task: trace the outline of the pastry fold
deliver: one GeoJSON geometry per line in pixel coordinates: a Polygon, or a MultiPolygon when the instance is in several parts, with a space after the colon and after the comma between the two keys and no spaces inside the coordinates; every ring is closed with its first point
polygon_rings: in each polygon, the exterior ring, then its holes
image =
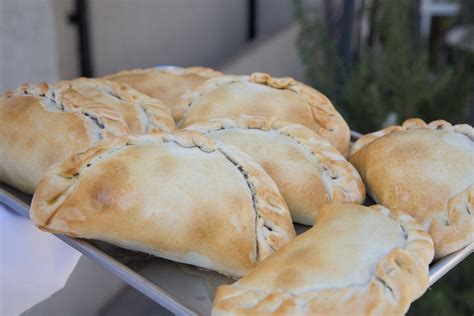
{"type": "MultiPolygon", "coordinates": [[[[195,89],[206,80],[210,78],[221,76],[222,73],[206,67],[196,67],[179,68],[181,67],[158,68],[137,69],[120,71],[102,78],[116,82],[128,84],[139,91],[151,97],[159,99],[166,103],[170,102],[171,100],[195,89]]],[[[170,109],[174,113],[174,109],[172,106],[170,109]]]]}
{"type": "Polygon", "coordinates": [[[77,237],[101,240],[129,249],[145,252],[164,258],[213,270],[234,277],[241,276],[294,237],[295,233],[287,207],[274,182],[255,161],[235,147],[217,143],[197,133],[184,131],[173,134],[160,133],[147,135],[118,137],[97,143],[86,151],[50,168],[41,182],[33,198],[30,216],[33,222],[43,230],[77,237]]]}
{"type": "Polygon", "coordinates": [[[45,83],[41,83],[36,85],[24,84],[14,91],[6,91],[0,98],[0,180],[24,192],[32,194],[41,177],[49,166],[87,148],[98,140],[130,133],[128,126],[120,113],[110,106],[85,97],[71,89],[58,88],[45,83]]]}
{"type": "Polygon", "coordinates": [[[474,132],[472,127],[466,124],[454,126],[442,119],[428,124],[419,119],[409,119],[400,126],[392,126],[364,136],[353,145],[350,161],[357,168],[365,183],[369,194],[376,202],[394,210],[404,210],[416,219],[433,238],[436,258],[445,256],[473,242],[474,234],[474,132]]]}
{"type": "Polygon", "coordinates": [[[317,218],[318,211],[322,205],[332,202],[347,202],[362,203],[365,198],[365,188],[359,175],[353,166],[324,138],[305,126],[276,120],[276,118],[269,118],[245,116],[234,118],[224,118],[212,119],[207,122],[201,122],[190,125],[186,129],[200,132],[212,139],[236,146],[247,153],[260,164],[276,183],[289,208],[293,221],[307,225],[313,225],[317,218]]]}
{"type": "Polygon", "coordinates": [[[73,80],[61,81],[55,84],[56,93],[71,94],[78,94],[94,102],[105,104],[115,109],[125,120],[130,130],[131,134],[141,134],[152,133],[162,131],[169,132],[175,129],[175,124],[170,112],[166,105],[160,100],[148,96],[134,89],[128,85],[100,79],[82,78],[78,78],[73,80]]]}
{"type": "Polygon", "coordinates": [[[280,120],[300,124],[312,129],[325,138],[344,155],[348,154],[350,138],[350,131],[348,125],[334,107],[328,98],[318,91],[291,78],[272,78],[269,74],[259,73],[254,73],[249,76],[231,76],[227,75],[209,79],[192,91],[174,99],[168,102],[173,109],[174,117],[179,127],[183,128],[199,121],[206,121],[213,118],[247,115],[267,117],[276,117],[280,120]]]}
{"type": "Polygon", "coordinates": [[[277,252],[261,263],[247,275],[232,285],[224,285],[218,288],[212,312],[213,316],[228,315],[402,315],[408,310],[410,303],[424,293],[429,283],[429,264],[433,257],[433,244],[431,238],[409,215],[396,213],[378,205],[367,207],[354,204],[332,204],[323,206],[317,224],[284,246],[277,252]]]}

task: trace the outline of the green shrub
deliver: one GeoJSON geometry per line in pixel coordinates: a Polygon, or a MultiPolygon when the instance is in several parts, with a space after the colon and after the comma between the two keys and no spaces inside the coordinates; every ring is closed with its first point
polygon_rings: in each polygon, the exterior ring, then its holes
{"type": "Polygon", "coordinates": [[[299,38],[297,43],[302,61],[306,69],[307,81],[313,86],[327,95],[347,120],[352,129],[364,132],[372,131],[381,128],[391,112],[398,123],[410,117],[419,117],[427,121],[443,118],[453,123],[466,122],[468,98],[474,87],[474,54],[452,50],[450,63],[442,62],[435,65],[429,61],[427,45],[421,45],[417,30],[417,1],[405,0],[373,0],[371,8],[364,8],[355,14],[358,19],[366,9],[370,12],[370,28],[371,38],[365,43],[361,43],[362,49],[352,54],[352,58],[348,62],[339,57],[337,44],[334,38],[330,36],[320,10],[308,9],[298,0],[296,4],[296,12],[301,28],[299,38]]]}

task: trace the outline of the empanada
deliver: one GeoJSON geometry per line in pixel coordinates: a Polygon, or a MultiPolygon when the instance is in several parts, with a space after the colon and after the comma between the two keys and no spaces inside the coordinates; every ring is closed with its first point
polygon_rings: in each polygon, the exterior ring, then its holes
{"type": "Polygon", "coordinates": [[[120,113],[111,107],[84,97],[72,89],[58,89],[45,83],[34,85],[24,84],[14,91],[6,91],[0,98],[0,180],[26,193],[32,194],[41,177],[49,166],[83,150],[98,140],[115,136],[129,134],[129,128],[120,113]]]}
{"type": "Polygon", "coordinates": [[[241,276],[294,237],[295,233],[287,207],[274,182],[255,161],[235,147],[217,143],[197,133],[185,131],[174,134],[158,134],[118,137],[97,143],[86,151],[50,168],[41,182],[33,198],[30,216],[33,222],[43,230],[77,237],[101,240],[129,249],[146,252],[161,257],[217,271],[234,277],[241,276]]]}
{"type": "Polygon", "coordinates": [[[410,303],[424,293],[429,283],[429,264],[433,257],[433,244],[431,239],[411,217],[405,214],[398,214],[378,205],[367,207],[354,204],[339,204],[334,203],[323,206],[317,223],[310,230],[298,236],[260,264],[243,278],[231,285],[223,285],[217,289],[212,316],[229,315],[355,315],[403,315],[408,309],[410,303]]]}
{"type": "Polygon", "coordinates": [[[128,84],[143,93],[150,96],[161,100],[166,103],[183,94],[192,91],[207,79],[223,75],[222,73],[206,67],[188,67],[186,68],[174,67],[168,68],[154,68],[126,70],[110,75],[103,77],[105,79],[128,84]]]}
{"type": "Polygon", "coordinates": [[[228,118],[212,119],[208,122],[195,123],[186,128],[200,132],[213,139],[239,147],[257,161],[274,180],[288,205],[293,221],[308,225],[314,225],[320,207],[324,204],[331,202],[350,202],[363,203],[365,196],[365,188],[359,175],[353,166],[324,138],[305,126],[278,121],[274,118],[267,119],[260,117],[242,116],[234,119],[228,118]]]}
{"type": "Polygon", "coordinates": [[[335,109],[327,97],[308,86],[289,78],[272,78],[267,74],[255,73],[250,76],[222,76],[208,80],[191,92],[174,99],[170,103],[174,111],[174,117],[180,127],[186,127],[195,122],[206,121],[212,118],[246,115],[269,117],[276,117],[280,120],[303,125],[314,130],[326,139],[344,155],[348,155],[350,136],[350,130],[343,118],[335,109]]]}
{"type": "Polygon", "coordinates": [[[143,94],[127,85],[106,80],[85,78],[79,78],[74,80],[60,81],[54,85],[57,94],[72,90],[95,102],[102,103],[112,107],[116,110],[123,116],[129,127],[132,134],[140,134],[151,133],[159,131],[169,132],[175,129],[175,124],[170,112],[166,105],[161,101],[143,94]]]}
{"type": "Polygon", "coordinates": [[[402,126],[392,126],[380,131],[363,136],[354,145],[350,160],[358,170],[367,186],[367,190],[374,200],[393,210],[404,210],[416,219],[429,233],[434,241],[436,257],[442,257],[473,242],[474,234],[474,131],[470,125],[453,125],[441,120],[427,124],[418,119],[411,119],[404,122],[402,126]]]}

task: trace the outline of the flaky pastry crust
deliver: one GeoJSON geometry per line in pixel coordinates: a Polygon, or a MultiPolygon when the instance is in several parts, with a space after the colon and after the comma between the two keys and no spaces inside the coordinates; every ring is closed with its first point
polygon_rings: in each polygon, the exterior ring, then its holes
{"type": "MultiPolygon", "coordinates": [[[[403,315],[408,309],[411,302],[423,294],[429,284],[429,263],[433,257],[433,244],[431,239],[411,217],[405,214],[398,214],[379,205],[374,205],[369,208],[346,204],[332,204],[327,206],[323,212],[321,222],[317,222],[315,226],[295,239],[259,265],[250,273],[232,285],[224,285],[218,288],[212,312],[212,316],[229,315],[354,315],[403,315]],[[311,279],[312,275],[302,274],[298,271],[315,271],[324,276],[325,271],[310,270],[320,265],[318,254],[312,252],[317,251],[317,243],[331,243],[331,237],[320,240],[311,240],[319,236],[317,231],[328,227],[338,227],[337,221],[365,218],[369,220],[379,220],[370,214],[374,211],[387,217],[395,224],[398,224],[404,240],[401,246],[393,246],[387,250],[388,252],[375,262],[366,262],[367,267],[352,267],[361,271],[370,270],[366,282],[349,283],[342,287],[328,286],[323,283],[307,284],[306,279],[311,279]],[[338,212],[337,216],[331,216],[330,212],[338,212]],[[288,264],[278,265],[283,260],[288,264]],[[359,209],[354,213],[354,206],[359,209]],[[288,280],[284,284],[281,280],[288,280]]],[[[343,258],[352,254],[340,253],[340,257],[329,267],[328,276],[338,274],[338,264],[344,264],[343,258]]],[[[351,234],[344,231],[346,244],[357,242],[351,239],[351,234]]],[[[348,228],[357,235],[358,226],[348,228]]],[[[380,241],[373,238],[374,245],[380,241]]],[[[354,254],[354,256],[360,256],[359,252],[354,254]]],[[[322,252],[320,256],[326,256],[322,252]]],[[[329,283],[332,279],[326,279],[329,283]]]]}
{"type": "MultiPolygon", "coordinates": [[[[189,110],[199,99],[213,91],[214,89],[234,83],[253,83],[263,85],[278,90],[286,90],[296,94],[307,107],[307,120],[312,122],[307,124],[291,120],[291,117],[278,117],[278,119],[290,122],[303,124],[313,129],[329,141],[333,145],[344,155],[348,155],[350,136],[350,130],[343,118],[336,110],[328,98],[318,91],[306,85],[291,78],[273,78],[269,75],[264,73],[254,73],[249,76],[222,76],[210,79],[205,82],[192,92],[183,95],[170,101],[170,104],[173,108],[174,117],[178,126],[183,127],[187,126],[197,121],[204,121],[215,117],[204,114],[202,117],[196,117],[189,114],[189,110]]],[[[228,113],[222,116],[248,115],[263,116],[263,113],[228,113]]],[[[221,101],[221,104],[215,104],[216,107],[221,107],[233,100],[228,100],[224,97],[221,101]]],[[[255,106],[258,106],[258,102],[266,102],[259,100],[255,100],[255,106]]],[[[244,97],[246,93],[245,89],[242,93],[244,97]]]]}
{"type": "Polygon", "coordinates": [[[80,94],[82,97],[111,106],[123,116],[129,126],[132,134],[139,134],[152,133],[162,131],[169,132],[175,129],[175,124],[170,112],[165,104],[159,100],[146,95],[125,84],[102,79],[78,78],[77,79],[65,81],[60,81],[54,85],[58,93],[63,93],[69,97],[74,98],[74,95],[80,94]],[[103,100],[98,98],[104,98],[103,100]]]}
{"type": "MultiPolygon", "coordinates": [[[[302,125],[289,123],[272,118],[268,118],[249,116],[241,116],[234,118],[218,118],[205,122],[200,122],[190,125],[185,129],[196,131],[211,137],[217,132],[224,130],[250,130],[273,131],[294,141],[303,153],[309,152],[316,160],[317,169],[321,176],[326,194],[318,197],[321,205],[330,202],[352,202],[361,204],[365,198],[365,188],[359,175],[353,166],[345,160],[343,156],[324,138],[312,130],[302,125]]],[[[298,192],[285,192],[284,188],[286,184],[293,177],[289,169],[281,183],[274,176],[274,178],[289,206],[293,221],[308,225],[313,225],[317,216],[317,212],[320,205],[315,204],[308,208],[309,203],[302,203],[301,198],[298,192]],[[295,205],[290,204],[290,200],[297,201],[295,205]],[[291,200],[285,193],[292,196],[291,200]]],[[[276,168],[279,160],[291,161],[292,157],[271,157],[267,155],[264,162],[254,157],[270,175],[277,174],[282,171],[275,171],[272,167],[276,168]],[[264,167],[270,163],[273,158],[272,166],[264,167]]],[[[307,188],[307,194],[313,194],[313,188],[307,188]]],[[[293,179],[295,183],[299,181],[303,184],[302,179],[293,179]]],[[[306,200],[312,201],[307,195],[306,200]]],[[[297,187],[292,185],[294,191],[297,187]]],[[[271,141],[267,145],[272,146],[271,141]]],[[[253,152],[248,152],[251,156],[253,152]]]]}
{"type": "Polygon", "coordinates": [[[55,163],[83,150],[98,140],[131,133],[123,117],[116,110],[109,106],[84,97],[73,90],[64,91],[48,84],[43,82],[35,85],[23,84],[18,89],[6,92],[0,96],[0,154],[0,180],[24,192],[32,194],[41,177],[48,167],[55,163]]]}
{"type": "MultiPolygon", "coordinates": [[[[187,149],[196,148],[205,153],[219,153],[237,169],[245,180],[251,195],[255,212],[256,252],[254,265],[271,254],[294,237],[295,233],[287,207],[275,184],[262,168],[247,155],[234,147],[214,142],[198,133],[187,131],[181,131],[173,134],[161,133],[147,135],[118,137],[97,143],[84,152],[76,155],[50,168],[42,180],[33,198],[30,216],[34,224],[46,231],[85,238],[94,238],[94,235],[84,235],[68,230],[67,220],[55,220],[55,214],[68,199],[81,179],[81,175],[101,161],[105,161],[116,152],[131,146],[158,146],[162,144],[171,144],[187,149]]],[[[243,275],[242,271],[231,270],[227,267],[211,266],[202,265],[202,266],[234,277],[243,275]]],[[[124,242],[119,245],[133,249],[148,252],[162,257],[161,249],[151,249],[144,246],[139,249],[124,242]]],[[[184,263],[198,264],[194,262],[181,259],[184,263]]],[[[178,260],[171,255],[166,257],[173,260],[178,260]]],[[[73,208],[67,211],[75,212],[73,208]]],[[[113,239],[108,241],[114,243],[113,239]]]]}
{"type": "Polygon", "coordinates": [[[379,131],[362,136],[352,147],[350,160],[358,170],[367,186],[367,191],[375,201],[393,209],[404,209],[423,225],[434,241],[436,258],[443,257],[474,242],[474,160],[473,156],[474,140],[474,129],[466,124],[453,125],[443,120],[437,120],[428,124],[420,119],[408,119],[400,126],[391,126],[379,131]],[[387,163],[396,163],[399,156],[411,152],[412,155],[399,161],[396,166],[400,171],[396,174],[387,163]],[[374,160],[381,160],[386,167],[381,175],[382,168],[375,169],[374,160]],[[406,133],[416,133],[411,131],[417,131],[421,140],[417,144],[413,144],[414,138],[406,133]],[[417,168],[407,169],[407,164],[412,164],[417,161],[421,162],[417,168]],[[403,151],[398,155],[384,155],[392,150],[403,151]],[[449,166],[449,174],[441,180],[437,174],[444,174],[449,166]],[[402,173],[408,177],[400,179],[402,173]],[[454,140],[445,141],[448,136],[454,140]],[[411,145],[405,145],[409,140],[411,145]],[[430,179],[423,182],[423,178],[430,179]]]}
{"type": "Polygon", "coordinates": [[[178,75],[182,75],[193,74],[198,75],[202,77],[211,78],[223,75],[222,73],[211,68],[207,67],[195,66],[185,67],[184,68],[180,67],[160,68],[139,68],[127,70],[123,70],[111,75],[104,76],[103,79],[109,80],[113,80],[121,76],[139,74],[144,74],[156,72],[165,72],[178,75]]]}
{"type": "MultiPolygon", "coordinates": [[[[222,73],[207,67],[189,67],[185,68],[179,67],[161,67],[159,68],[153,68],[126,70],[110,75],[103,77],[105,79],[128,84],[145,94],[161,100],[166,103],[177,97],[194,89],[207,79],[223,75],[222,73]]],[[[170,110],[175,114],[174,108],[170,106],[170,110]]]]}
{"type": "Polygon", "coordinates": [[[459,133],[465,135],[470,139],[474,141],[474,129],[470,125],[466,124],[461,124],[453,125],[448,122],[444,120],[439,120],[433,121],[428,124],[422,120],[417,118],[411,118],[403,122],[401,126],[392,125],[385,128],[379,131],[371,133],[364,135],[357,140],[351,147],[350,155],[353,155],[363,147],[371,143],[377,139],[386,135],[396,132],[407,130],[423,128],[427,128],[435,130],[441,130],[459,133]]]}
{"type": "MultiPolygon", "coordinates": [[[[111,107],[105,104],[96,102],[85,97],[74,91],[65,91],[64,86],[65,82],[60,85],[50,85],[44,81],[38,84],[23,84],[15,90],[6,91],[1,98],[6,99],[25,96],[34,96],[51,102],[55,107],[52,111],[79,113],[92,119],[101,130],[101,134],[102,138],[107,138],[130,133],[126,123],[121,115],[111,107]]],[[[51,111],[51,109],[44,107],[45,111],[51,111]]]]}

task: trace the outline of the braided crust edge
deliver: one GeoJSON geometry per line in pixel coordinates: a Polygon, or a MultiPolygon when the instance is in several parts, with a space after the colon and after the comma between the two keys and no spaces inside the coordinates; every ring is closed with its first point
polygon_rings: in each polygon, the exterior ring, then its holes
{"type": "Polygon", "coordinates": [[[83,77],[67,81],[60,81],[56,84],[56,88],[61,91],[67,90],[69,88],[73,89],[83,87],[90,87],[99,90],[104,93],[106,93],[120,100],[134,105],[140,107],[142,112],[147,116],[147,125],[143,131],[143,133],[152,133],[162,131],[168,132],[173,131],[176,127],[170,111],[166,105],[160,100],[148,96],[142,93],[128,85],[123,83],[119,83],[108,80],[87,78],[83,77]]]}
{"type": "Polygon", "coordinates": [[[229,83],[246,81],[252,83],[262,84],[275,89],[285,89],[294,92],[300,96],[310,108],[312,114],[312,118],[318,127],[317,132],[322,136],[330,141],[344,156],[348,154],[350,138],[350,131],[348,125],[342,117],[337,111],[327,97],[318,91],[308,86],[289,77],[279,78],[273,78],[269,74],[256,72],[248,76],[235,76],[227,75],[207,80],[197,89],[171,101],[175,110],[174,115],[176,122],[180,123],[183,119],[190,105],[198,98],[218,87],[229,83]]]}
{"type": "Polygon", "coordinates": [[[61,231],[47,226],[55,212],[74,190],[84,169],[89,167],[97,161],[105,159],[114,152],[127,146],[142,145],[156,145],[172,142],[184,148],[197,148],[206,153],[218,151],[237,167],[245,179],[252,194],[252,198],[256,215],[257,261],[261,261],[296,236],[288,209],[273,180],[265,173],[263,169],[246,154],[242,152],[235,147],[218,143],[198,133],[187,131],[180,131],[175,133],[160,133],[145,135],[130,135],[99,141],[82,153],[75,155],[61,163],[55,165],[49,169],[39,184],[32,201],[30,216],[34,224],[44,230],[56,233],[68,234],[68,231],[61,231]]]}
{"type": "Polygon", "coordinates": [[[402,213],[398,214],[380,205],[369,206],[397,222],[405,234],[406,242],[403,248],[397,247],[393,249],[377,263],[373,275],[366,284],[355,284],[351,286],[342,288],[315,289],[296,294],[289,291],[281,291],[267,292],[244,287],[237,282],[231,285],[224,285],[218,288],[212,312],[212,316],[229,315],[349,315],[355,314],[366,315],[401,315],[406,313],[411,302],[422,295],[428,287],[429,281],[429,264],[433,257],[433,243],[431,239],[415,221],[409,215],[402,213]]]}
{"type": "Polygon", "coordinates": [[[413,129],[426,128],[437,130],[442,130],[456,132],[465,135],[469,138],[474,141],[474,130],[471,126],[467,124],[463,124],[453,125],[448,122],[444,120],[436,120],[431,122],[427,124],[423,120],[416,118],[411,118],[403,122],[401,126],[390,126],[378,131],[371,133],[365,135],[360,138],[353,144],[351,148],[350,155],[353,155],[363,147],[369,144],[379,138],[392,133],[395,132],[413,129]]]}
{"type": "Polygon", "coordinates": [[[331,183],[325,186],[331,201],[362,203],[365,198],[365,187],[356,169],[323,137],[318,134],[314,131],[302,125],[290,123],[278,120],[274,117],[268,118],[242,115],[236,118],[223,118],[211,119],[207,122],[200,122],[189,125],[186,129],[203,133],[205,135],[209,133],[225,129],[258,129],[264,131],[273,130],[296,141],[299,145],[309,150],[313,156],[317,158],[319,163],[323,166],[323,170],[322,178],[331,183]]]}
{"type": "MultiPolygon", "coordinates": [[[[92,118],[101,129],[100,134],[101,138],[108,138],[116,136],[125,135],[130,133],[129,129],[124,119],[116,110],[109,106],[102,103],[99,103],[84,97],[72,89],[63,94],[62,88],[55,85],[50,85],[44,81],[38,84],[23,84],[15,90],[6,91],[1,97],[4,98],[10,98],[18,96],[35,96],[47,99],[54,103],[57,111],[66,112],[78,113],[92,118]]],[[[45,106],[47,112],[48,110],[45,106]]]]}

